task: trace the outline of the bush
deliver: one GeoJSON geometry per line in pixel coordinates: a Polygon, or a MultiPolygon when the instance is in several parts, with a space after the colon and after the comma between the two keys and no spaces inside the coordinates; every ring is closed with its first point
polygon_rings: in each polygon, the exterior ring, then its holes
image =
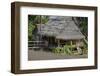
{"type": "Polygon", "coordinates": [[[71,51],[70,47],[67,46],[69,45],[65,45],[62,47],[58,47],[53,49],[53,52],[56,53],[61,54],[72,55],[72,49],[71,51]]]}

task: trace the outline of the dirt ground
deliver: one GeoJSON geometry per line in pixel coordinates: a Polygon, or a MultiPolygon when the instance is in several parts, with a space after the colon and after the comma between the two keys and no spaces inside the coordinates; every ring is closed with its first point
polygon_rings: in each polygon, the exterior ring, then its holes
{"type": "Polygon", "coordinates": [[[35,51],[33,50],[28,50],[28,60],[48,60],[61,59],[73,59],[86,58],[89,56],[85,55],[80,55],[74,56],[62,55],[56,54],[49,51],[45,52],[47,51],[39,50],[35,51]]]}

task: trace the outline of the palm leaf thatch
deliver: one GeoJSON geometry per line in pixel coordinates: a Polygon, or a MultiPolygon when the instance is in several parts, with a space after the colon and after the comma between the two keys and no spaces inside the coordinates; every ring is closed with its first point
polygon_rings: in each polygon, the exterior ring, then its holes
{"type": "Polygon", "coordinates": [[[49,20],[47,23],[43,24],[38,24],[38,33],[43,36],[55,37],[56,39],[69,40],[77,40],[85,38],[84,37],[84,35],[82,34],[77,26],[72,19],[72,17],[58,16],[51,16],[50,15],[49,20]]]}

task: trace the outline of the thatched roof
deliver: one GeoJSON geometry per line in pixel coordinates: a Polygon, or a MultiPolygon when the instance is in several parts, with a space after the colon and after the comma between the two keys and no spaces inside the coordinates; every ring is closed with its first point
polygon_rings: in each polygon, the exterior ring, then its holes
{"type": "Polygon", "coordinates": [[[39,29],[38,33],[44,36],[51,36],[57,38],[57,39],[70,40],[72,39],[73,41],[75,39],[76,40],[84,38],[83,34],[82,34],[72,19],[72,17],[68,17],[56,16],[51,16],[50,15],[49,20],[46,24],[40,24],[38,27],[38,31],[39,29]]]}

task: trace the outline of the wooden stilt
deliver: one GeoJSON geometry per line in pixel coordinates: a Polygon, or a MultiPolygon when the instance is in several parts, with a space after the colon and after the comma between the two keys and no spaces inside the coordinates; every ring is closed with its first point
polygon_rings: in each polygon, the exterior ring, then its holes
{"type": "Polygon", "coordinates": [[[72,41],[70,41],[71,47],[71,52],[72,50],[72,41]]]}
{"type": "Polygon", "coordinates": [[[56,43],[56,39],[55,37],[55,41],[56,43]]]}
{"type": "Polygon", "coordinates": [[[76,45],[77,45],[77,48],[78,54],[82,54],[82,49],[80,47],[80,40],[79,40],[76,45]]]}
{"type": "Polygon", "coordinates": [[[60,47],[60,40],[58,40],[58,47],[60,47]]]}

